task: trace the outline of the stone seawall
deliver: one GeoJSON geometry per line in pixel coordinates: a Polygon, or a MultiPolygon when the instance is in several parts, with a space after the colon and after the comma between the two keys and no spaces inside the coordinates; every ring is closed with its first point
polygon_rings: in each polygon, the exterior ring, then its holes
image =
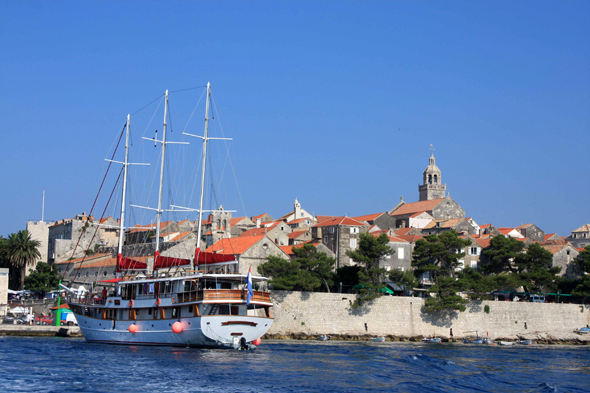
{"type": "Polygon", "coordinates": [[[455,339],[474,335],[473,331],[478,331],[480,335],[488,333],[491,339],[510,339],[527,338],[548,341],[581,341],[586,342],[590,339],[574,334],[573,331],[590,324],[590,309],[588,305],[491,301],[473,301],[469,303],[465,312],[448,314],[438,313],[427,313],[423,311],[424,299],[411,297],[398,297],[384,296],[374,301],[368,306],[355,310],[350,307],[355,295],[345,294],[272,291],[274,323],[268,333],[269,337],[312,335],[321,335],[360,336],[364,335],[383,336],[407,339],[434,335],[449,339],[451,327],[455,339]],[[489,306],[490,313],[484,313],[485,304],[489,306]]]}

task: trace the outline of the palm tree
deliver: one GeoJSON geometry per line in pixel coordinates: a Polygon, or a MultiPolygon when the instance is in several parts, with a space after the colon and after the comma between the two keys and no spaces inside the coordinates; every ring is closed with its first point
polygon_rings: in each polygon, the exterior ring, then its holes
{"type": "Polygon", "coordinates": [[[12,285],[13,289],[22,291],[24,279],[28,266],[33,263],[40,257],[40,253],[38,249],[40,242],[32,239],[28,230],[20,230],[19,232],[11,234],[7,239],[0,243],[0,258],[3,256],[8,263],[9,267],[12,271],[11,277],[13,278],[12,285]],[[16,277],[19,277],[18,282],[16,281],[16,277]]]}

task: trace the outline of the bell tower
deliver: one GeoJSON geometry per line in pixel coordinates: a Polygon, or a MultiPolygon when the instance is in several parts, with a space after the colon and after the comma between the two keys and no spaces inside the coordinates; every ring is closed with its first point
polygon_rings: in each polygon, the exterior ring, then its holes
{"type": "MultiPolygon", "coordinates": [[[[441,173],[440,169],[436,166],[435,159],[432,151],[429,160],[429,164],[423,172],[423,184],[419,186],[419,200],[423,201],[435,199],[444,198],[446,193],[446,184],[442,185],[441,173]]],[[[435,150],[434,149],[431,144],[431,150],[435,150]]]]}

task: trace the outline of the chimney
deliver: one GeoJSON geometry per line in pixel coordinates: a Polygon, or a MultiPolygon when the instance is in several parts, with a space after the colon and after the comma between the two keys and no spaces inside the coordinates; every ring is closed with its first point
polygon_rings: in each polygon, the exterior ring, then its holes
{"type": "Polygon", "coordinates": [[[256,220],[256,228],[260,228],[261,224],[261,220],[262,219],[258,218],[256,220]]]}

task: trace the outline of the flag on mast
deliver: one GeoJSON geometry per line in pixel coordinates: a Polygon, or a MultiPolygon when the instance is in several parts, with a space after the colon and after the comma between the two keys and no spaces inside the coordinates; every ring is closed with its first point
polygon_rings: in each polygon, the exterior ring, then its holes
{"type": "Polygon", "coordinates": [[[251,273],[251,268],[250,266],[249,271],[247,277],[247,305],[249,305],[253,296],[252,280],[251,273]]]}

